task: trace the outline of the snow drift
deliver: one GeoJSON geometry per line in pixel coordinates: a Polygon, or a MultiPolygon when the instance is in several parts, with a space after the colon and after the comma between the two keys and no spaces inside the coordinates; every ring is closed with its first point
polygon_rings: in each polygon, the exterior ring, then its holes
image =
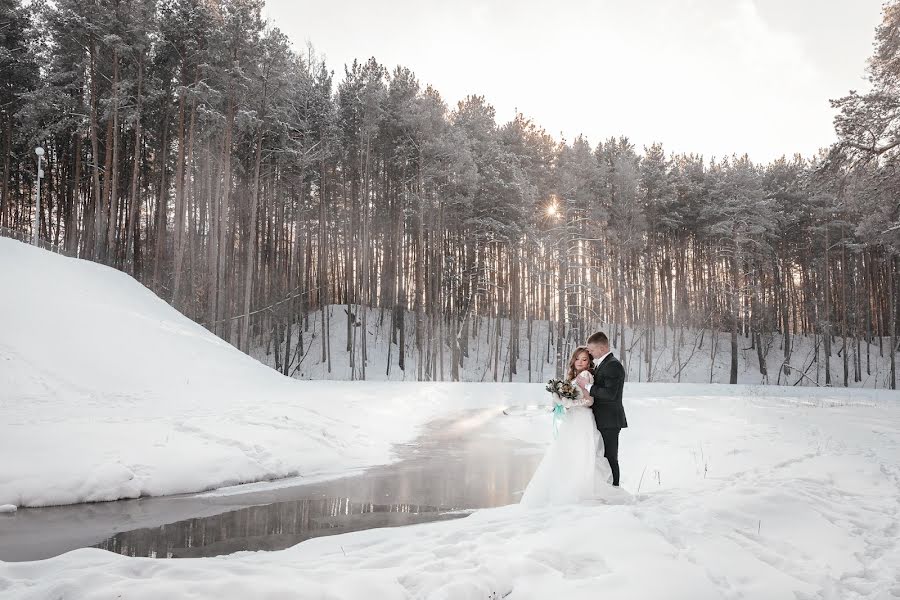
{"type": "Polygon", "coordinates": [[[461,408],[472,402],[502,405],[514,391],[506,388],[486,397],[473,395],[471,389],[406,384],[376,387],[338,382],[303,382],[287,378],[247,356],[181,314],[128,275],[94,263],[63,257],[0,237],[0,480],[0,504],[39,506],[190,492],[238,483],[293,476],[321,477],[392,460],[391,445],[411,439],[436,410],[450,404],[461,408]]]}

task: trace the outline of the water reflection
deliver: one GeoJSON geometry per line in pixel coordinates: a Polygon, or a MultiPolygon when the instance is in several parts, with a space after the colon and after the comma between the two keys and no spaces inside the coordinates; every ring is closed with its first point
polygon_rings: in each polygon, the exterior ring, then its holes
{"type": "Polygon", "coordinates": [[[432,506],[401,504],[381,505],[351,501],[347,498],[308,499],[249,507],[209,517],[189,519],[166,525],[120,533],[94,546],[124,555],[157,558],[202,557],[226,554],[244,550],[277,550],[286,548],[310,538],[372,528],[404,525],[463,517],[466,513],[449,513],[432,506]]]}
{"type": "Polygon", "coordinates": [[[280,549],[316,536],[370,528],[401,525],[452,518],[448,511],[500,506],[517,502],[539,461],[542,448],[511,440],[496,431],[497,411],[476,411],[433,424],[413,443],[396,447],[399,462],[340,479],[308,484],[302,480],[245,486],[210,493],[47,508],[22,509],[0,524],[0,561],[40,560],[82,547],[95,546],[127,555],[168,557],[216,555],[244,550],[280,549]]]}

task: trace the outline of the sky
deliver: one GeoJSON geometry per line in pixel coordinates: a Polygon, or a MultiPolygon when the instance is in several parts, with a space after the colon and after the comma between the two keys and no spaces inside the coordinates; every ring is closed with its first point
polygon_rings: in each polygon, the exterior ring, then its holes
{"type": "Polygon", "coordinates": [[[612,136],[626,135],[639,148],[660,141],[668,153],[694,152],[708,158],[745,153],[759,163],[799,153],[809,158],[834,140],[832,99],[866,87],[865,70],[883,0],[498,0],[486,3],[475,0],[394,0],[379,2],[368,0],[267,0],[265,13],[271,24],[285,32],[301,52],[310,43],[341,80],[345,64],[373,57],[392,70],[398,64],[412,69],[422,85],[433,85],[451,107],[470,94],[482,95],[496,108],[498,123],[507,122],[520,111],[558,139],[571,140],[582,133],[593,145],[612,136]]]}

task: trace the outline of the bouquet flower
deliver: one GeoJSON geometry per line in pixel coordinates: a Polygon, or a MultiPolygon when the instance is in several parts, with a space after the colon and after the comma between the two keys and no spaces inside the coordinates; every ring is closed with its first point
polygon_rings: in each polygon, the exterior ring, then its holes
{"type": "Polygon", "coordinates": [[[579,391],[576,385],[571,383],[556,379],[550,379],[547,383],[546,390],[552,394],[558,395],[562,400],[576,400],[579,396],[579,391]]]}
{"type": "Polygon", "coordinates": [[[545,389],[554,396],[553,421],[553,433],[555,438],[558,434],[561,420],[567,409],[572,406],[574,401],[578,399],[580,391],[578,387],[571,383],[557,379],[550,379],[547,384],[545,389]]]}

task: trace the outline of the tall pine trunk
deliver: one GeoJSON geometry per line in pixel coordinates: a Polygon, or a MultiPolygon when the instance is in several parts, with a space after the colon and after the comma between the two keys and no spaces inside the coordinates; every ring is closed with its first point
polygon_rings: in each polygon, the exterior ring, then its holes
{"type": "Polygon", "coordinates": [[[101,223],[103,212],[100,178],[100,161],[98,123],[98,99],[96,43],[95,35],[91,33],[89,46],[90,98],[90,124],[92,179],[93,207],[92,205],[93,228],[86,237],[86,244],[92,245],[91,255],[94,260],[99,260],[100,253],[101,223]]]}
{"type": "Polygon", "coordinates": [[[9,199],[9,192],[10,170],[12,146],[12,128],[13,120],[11,115],[7,115],[5,121],[5,126],[3,129],[3,176],[0,182],[0,227],[8,227],[9,199]]]}
{"type": "Polygon", "coordinates": [[[245,272],[243,306],[240,342],[242,351],[249,354],[250,348],[250,313],[252,294],[252,286],[256,257],[257,227],[260,173],[263,141],[263,126],[261,122],[257,135],[253,177],[251,192],[250,213],[248,237],[249,236],[248,248],[245,263],[245,272]]]}
{"type": "Polygon", "coordinates": [[[896,275],[896,259],[893,254],[889,254],[887,267],[888,271],[889,300],[890,356],[890,389],[894,390],[897,389],[896,366],[897,338],[897,333],[896,318],[897,314],[896,275]]]}
{"type": "Polygon", "coordinates": [[[119,68],[118,49],[114,48],[112,60],[113,64],[112,103],[111,109],[112,115],[110,126],[112,150],[107,147],[107,153],[110,157],[108,162],[110,166],[106,174],[106,179],[109,183],[107,200],[108,206],[108,212],[106,216],[107,226],[107,237],[105,245],[105,251],[108,264],[118,265],[117,245],[119,196],[118,189],[118,177],[120,138],[118,131],[119,123],[119,68]]]}
{"type": "Polygon", "coordinates": [[[135,132],[134,143],[134,151],[130,191],[129,214],[127,221],[127,228],[125,246],[125,263],[133,276],[136,276],[137,252],[136,238],[139,234],[137,223],[140,205],[139,188],[141,161],[141,142],[142,96],[144,56],[141,52],[138,63],[138,76],[136,96],[135,132]]]}
{"type": "Polygon", "coordinates": [[[731,315],[731,349],[730,384],[737,384],[738,370],[738,338],[740,323],[738,312],[739,308],[740,280],[739,261],[740,263],[740,246],[736,234],[735,236],[731,268],[732,282],[731,305],[730,309],[731,315]]]}
{"type": "Polygon", "coordinates": [[[181,291],[183,256],[184,258],[185,218],[185,176],[186,142],[185,119],[185,95],[184,90],[185,80],[182,72],[181,84],[178,94],[177,141],[176,163],[175,167],[174,230],[173,234],[174,252],[173,272],[174,279],[171,300],[173,306],[180,307],[181,301],[180,295],[181,291]]]}

